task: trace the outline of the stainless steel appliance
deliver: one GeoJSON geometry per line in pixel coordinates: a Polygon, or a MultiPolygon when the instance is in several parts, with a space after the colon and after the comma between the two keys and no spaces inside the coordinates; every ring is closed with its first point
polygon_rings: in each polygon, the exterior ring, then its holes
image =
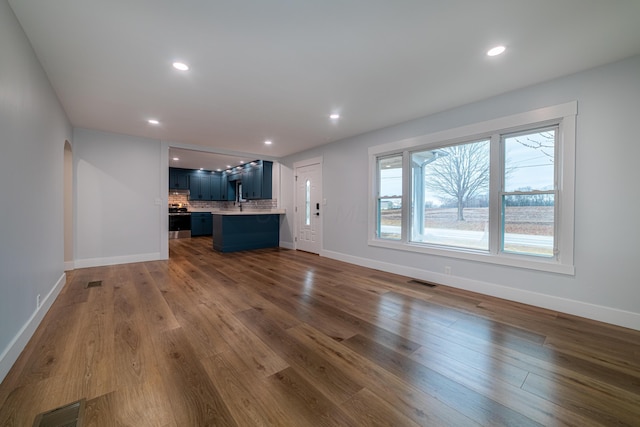
{"type": "Polygon", "coordinates": [[[178,205],[169,205],[169,239],[182,238],[191,237],[191,214],[186,207],[181,207],[178,205]]]}

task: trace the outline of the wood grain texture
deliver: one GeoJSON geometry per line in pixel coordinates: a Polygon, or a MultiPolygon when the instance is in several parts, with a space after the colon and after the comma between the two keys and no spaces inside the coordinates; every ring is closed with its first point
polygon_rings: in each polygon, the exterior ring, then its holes
{"type": "Polygon", "coordinates": [[[85,421],[88,426],[347,426],[640,426],[640,332],[440,285],[429,287],[401,276],[359,267],[297,251],[270,249],[223,254],[213,251],[210,237],[170,240],[170,260],[74,270],[68,274],[66,285],[0,387],[0,426],[30,426],[37,414],[86,397],[85,421]],[[102,287],[86,288],[88,281],[102,280],[102,287]]]}

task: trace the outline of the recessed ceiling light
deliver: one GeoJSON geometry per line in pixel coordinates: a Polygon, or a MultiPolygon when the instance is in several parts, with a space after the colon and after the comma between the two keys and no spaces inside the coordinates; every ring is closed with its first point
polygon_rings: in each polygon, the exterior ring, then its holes
{"type": "Polygon", "coordinates": [[[181,71],[185,71],[189,70],[189,66],[184,63],[180,62],[175,62],[172,64],[174,68],[181,71]]]}
{"type": "Polygon", "coordinates": [[[154,125],[158,125],[160,122],[158,120],[154,119],[150,119],[149,118],[148,123],[154,125]]]}
{"type": "Polygon", "coordinates": [[[332,114],[330,114],[329,118],[335,120],[340,118],[340,114],[334,113],[332,114]]]}
{"type": "Polygon", "coordinates": [[[264,144],[269,145],[273,144],[272,143],[272,141],[270,140],[266,140],[265,139],[264,144]]]}
{"type": "Polygon", "coordinates": [[[496,56],[501,54],[506,50],[505,46],[498,46],[491,48],[487,53],[488,56],[496,56]]]}
{"type": "Polygon", "coordinates": [[[177,157],[173,157],[173,159],[171,160],[175,161],[179,161],[179,158],[177,157]]]}

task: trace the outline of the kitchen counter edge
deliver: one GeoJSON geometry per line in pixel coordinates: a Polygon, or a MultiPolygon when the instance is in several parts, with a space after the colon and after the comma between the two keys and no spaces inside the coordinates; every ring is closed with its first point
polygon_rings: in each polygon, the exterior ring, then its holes
{"type": "Polygon", "coordinates": [[[279,215],[286,214],[286,209],[270,209],[268,210],[242,210],[244,211],[236,210],[192,210],[191,212],[195,213],[202,212],[206,213],[208,212],[214,215],[279,215]]]}

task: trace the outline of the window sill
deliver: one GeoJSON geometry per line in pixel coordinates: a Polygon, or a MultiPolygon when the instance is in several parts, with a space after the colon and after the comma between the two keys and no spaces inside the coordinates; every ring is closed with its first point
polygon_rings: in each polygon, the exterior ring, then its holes
{"type": "Polygon", "coordinates": [[[505,254],[495,255],[482,252],[451,249],[443,249],[422,244],[396,242],[388,240],[376,239],[368,239],[368,245],[378,247],[402,251],[419,253],[478,262],[520,268],[569,275],[575,275],[575,268],[573,265],[563,264],[553,259],[538,258],[530,256],[511,254],[505,254]]]}

